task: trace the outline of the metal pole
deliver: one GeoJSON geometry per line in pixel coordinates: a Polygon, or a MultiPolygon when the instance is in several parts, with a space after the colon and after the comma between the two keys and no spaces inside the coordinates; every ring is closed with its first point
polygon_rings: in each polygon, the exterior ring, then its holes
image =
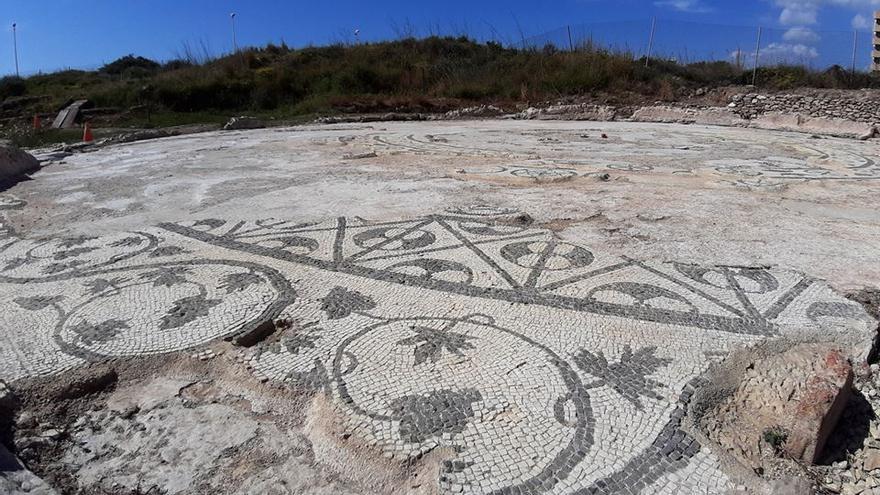
{"type": "Polygon", "coordinates": [[[858,31],[854,30],[853,46],[852,55],[852,63],[851,67],[853,76],[855,76],[856,68],[856,57],[858,38],[858,31]]]}
{"type": "Polygon", "coordinates": [[[235,22],[236,13],[231,13],[230,16],[231,20],[232,34],[232,39],[233,43],[234,53],[237,53],[238,51],[237,41],[236,37],[235,22]]]}
{"type": "Polygon", "coordinates": [[[649,62],[653,46],[656,24],[656,17],[652,18],[651,28],[648,47],[646,55],[645,67],[649,67],[649,62]]]}
{"type": "Polygon", "coordinates": [[[16,77],[20,77],[19,68],[19,61],[17,47],[17,24],[13,22],[12,26],[13,30],[14,46],[14,53],[15,61],[16,77]]]}
{"type": "Polygon", "coordinates": [[[753,72],[752,85],[755,86],[756,82],[758,66],[759,62],[760,48],[762,33],[762,28],[758,27],[757,43],[756,44],[755,56],[753,72]]]}
{"type": "Polygon", "coordinates": [[[570,50],[572,52],[574,52],[574,48],[572,40],[571,29],[570,31],[570,26],[567,26],[568,40],[569,40],[570,50]]]}

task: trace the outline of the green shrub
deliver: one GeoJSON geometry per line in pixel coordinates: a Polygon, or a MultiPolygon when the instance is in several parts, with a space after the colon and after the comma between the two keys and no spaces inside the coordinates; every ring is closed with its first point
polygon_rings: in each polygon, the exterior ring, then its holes
{"type": "Polygon", "coordinates": [[[138,69],[148,74],[157,72],[162,66],[153,60],[138,56],[136,57],[130,54],[120,58],[110,63],[105,65],[98,70],[100,72],[112,75],[120,75],[132,69],[138,69]]]}
{"type": "MultiPolygon", "coordinates": [[[[146,106],[155,117],[163,112],[215,115],[256,111],[301,114],[338,111],[382,111],[408,105],[421,108],[450,107],[462,101],[536,101],[603,92],[639,94],[652,99],[669,100],[698,87],[752,83],[752,71],[724,61],[681,64],[668,60],[652,59],[648,65],[626,52],[614,52],[589,43],[574,52],[561,51],[551,45],[538,50],[520,50],[492,42],[483,44],[461,37],[432,37],[348,46],[338,45],[292,49],[284,44],[248,49],[219,58],[170,60],[164,64],[130,54],[106,65],[97,71],[70,70],[21,79],[9,78],[0,79],[0,97],[28,94],[50,96],[40,101],[41,111],[54,111],[69,99],[88,98],[99,106],[121,107],[146,106]]],[[[842,88],[880,87],[878,76],[867,73],[853,73],[839,66],[816,72],[799,66],[760,67],[757,74],[758,86],[769,89],[787,89],[797,87],[842,88]]]]}
{"type": "Polygon", "coordinates": [[[7,76],[0,79],[0,101],[8,97],[24,96],[27,92],[27,87],[25,82],[22,78],[15,76],[7,76]]]}
{"type": "Polygon", "coordinates": [[[175,59],[166,62],[162,65],[161,70],[166,72],[175,71],[186,68],[192,67],[195,65],[191,62],[186,60],[180,59],[175,59]]]}

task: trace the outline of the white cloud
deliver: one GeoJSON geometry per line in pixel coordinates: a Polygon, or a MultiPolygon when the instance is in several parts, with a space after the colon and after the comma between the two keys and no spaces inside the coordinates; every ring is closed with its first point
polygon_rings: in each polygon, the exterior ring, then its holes
{"type": "Polygon", "coordinates": [[[870,23],[869,19],[865,16],[861,14],[856,14],[851,21],[851,26],[855,29],[859,30],[866,29],[870,27],[870,23]]]}
{"type": "Polygon", "coordinates": [[[668,7],[678,11],[687,12],[695,12],[699,13],[708,12],[711,10],[707,6],[703,4],[702,0],[659,0],[654,2],[655,6],[668,7]]]}
{"type": "Polygon", "coordinates": [[[814,47],[798,43],[772,43],[762,48],[760,54],[760,59],[761,63],[802,63],[812,59],[818,58],[819,54],[818,50],[814,47]]]}
{"type": "Polygon", "coordinates": [[[787,30],[783,35],[783,39],[788,42],[799,43],[804,43],[808,44],[817,42],[821,39],[818,33],[809,28],[800,26],[802,27],[793,27],[787,30]]]}
{"type": "MultiPolygon", "coordinates": [[[[819,51],[815,48],[804,44],[796,43],[772,43],[766,46],[762,46],[760,51],[759,58],[761,65],[770,65],[784,63],[802,64],[819,57],[819,51]]],[[[730,60],[738,63],[744,66],[752,66],[754,59],[755,51],[741,50],[735,50],[729,54],[730,60]]]]}
{"type": "Polygon", "coordinates": [[[812,25],[818,23],[818,7],[816,2],[803,2],[787,0],[777,0],[777,3],[781,3],[786,4],[780,14],[779,21],[782,25],[812,25]]]}
{"type": "MultiPolygon", "coordinates": [[[[789,26],[795,26],[814,25],[818,23],[820,10],[824,7],[839,7],[860,10],[866,10],[880,6],[880,0],[774,0],[775,5],[782,9],[779,16],[779,21],[782,25],[789,26]]],[[[853,18],[853,25],[855,28],[855,23],[868,20],[863,16],[859,15],[859,21],[853,18]]]]}

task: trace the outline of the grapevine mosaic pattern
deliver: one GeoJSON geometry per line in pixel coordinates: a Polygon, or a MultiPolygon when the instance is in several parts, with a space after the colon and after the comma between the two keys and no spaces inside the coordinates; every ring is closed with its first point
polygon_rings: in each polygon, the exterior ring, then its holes
{"type": "MultiPolygon", "coordinates": [[[[510,139],[505,129],[499,128],[466,133],[456,132],[445,134],[420,135],[403,131],[367,135],[363,141],[379,150],[417,154],[485,157],[502,158],[511,164],[464,168],[462,172],[479,176],[509,176],[540,181],[555,181],[604,172],[693,174],[704,170],[711,171],[719,183],[747,187],[774,187],[791,181],[844,180],[880,180],[880,165],[869,152],[858,153],[820,142],[814,146],[805,146],[780,134],[779,143],[791,153],[785,156],[768,155],[770,151],[751,140],[728,136],[724,138],[695,129],[686,135],[672,129],[664,129],[660,132],[618,129],[615,135],[609,136],[600,128],[560,129],[520,132],[516,140],[510,139]],[[705,160],[705,153],[715,145],[736,146],[741,150],[742,158],[705,160]],[[656,165],[643,164],[644,158],[650,158],[656,165]]],[[[349,142],[355,142],[361,137],[352,135],[349,142]]]]}
{"type": "Polygon", "coordinates": [[[230,338],[271,318],[292,321],[278,336],[248,350],[248,364],[256,375],[325,396],[340,420],[342,437],[366,443],[392,462],[410,462],[440,447],[452,452],[436,481],[443,493],[506,494],[669,493],[722,492],[731,487],[715,455],[683,428],[682,419],[703,372],[733,346],[808,329],[870,332],[871,322],[860,306],[834,294],[826,285],[795,273],[759,268],[694,266],[686,263],[655,263],[622,258],[557,240],[551,232],[495,221],[517,211],[485,205],[455,207],[428,217],[377,223],[343,217],[315,224],[269,219],[251,222],[209,218],[161,225],[138,232],[40,240],[9,238],[0,249],[0,374],[10,379],[57,373],[86,362],[194,348],[217,339],[230,338]]]}

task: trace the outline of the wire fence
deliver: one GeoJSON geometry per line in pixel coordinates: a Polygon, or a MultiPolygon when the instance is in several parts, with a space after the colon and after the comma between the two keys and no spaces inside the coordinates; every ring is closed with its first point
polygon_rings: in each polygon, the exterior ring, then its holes
{"type": "Polygon", "coordinates": [[[822,70],[836,65],[848,70],[871,71],[873,35],[869,28],[847,31],[817,30],[800,27],[785,29],[713,24],[661,19],[647,19],[639,21],[601,22],[566,26],[532,37],[523,37],[516,45],[524,49],[544,49],[550,47],[557,50],[573,51],[591,47],[600,47],[618,53],[628,54],[635,58],[645,57],[668,60],[683,64],[702,62],[726,61],[745,69],[761,66],[793,65],[822,70]]]}

